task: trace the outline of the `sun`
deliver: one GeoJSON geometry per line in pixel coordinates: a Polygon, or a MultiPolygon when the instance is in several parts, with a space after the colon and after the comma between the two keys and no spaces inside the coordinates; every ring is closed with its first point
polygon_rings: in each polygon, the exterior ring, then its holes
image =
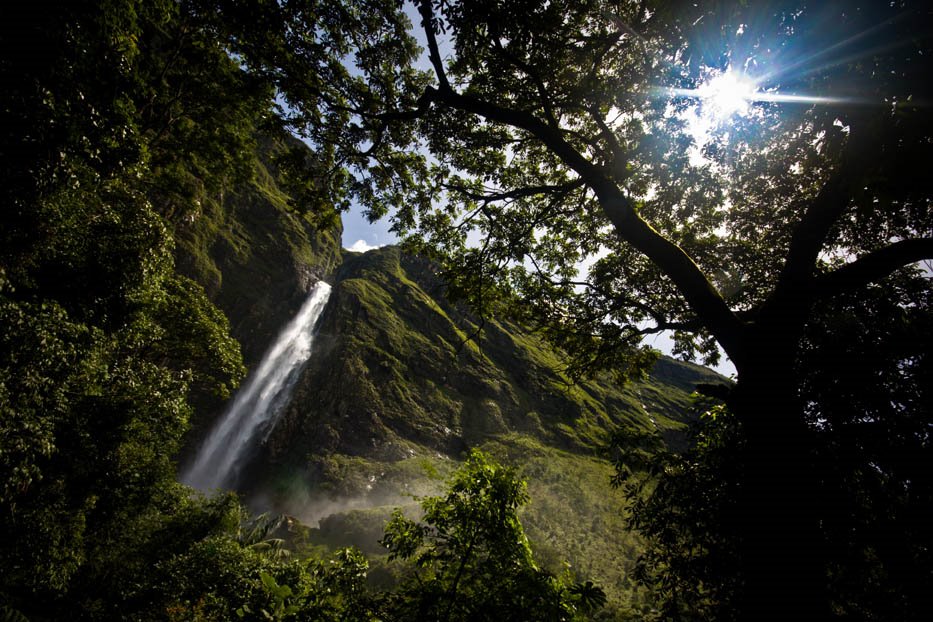
{"type": "Polygon", "coordinates": [[[747,58],[741,66],[756,66],[755,77],[741,70],[726,68],[701,67],[699,80],[695,88],[658,88],[655,92],[657,96],[667,99],[671,105],[668,109],[673,117],[682,124],[687,134],[693,138],[694,145],[691,154],[691,163],[701,163],[706,161],[701,149],[717,136],[728,140],[734,126],[743,125],[736,117],[748,122],[764,114],[763,105],[832,106],[857,104],[870,105],[876,103],[867,98],[841,97],[833,95],[782,91],[780,83],[786,80],[793,83],[800,69],[800,63],[785,67],[775,66],[768,72],[747,58]]]}
{"type": "Polygon", "coordinates": [[[754,81],[737,73],[728,70],[713,76],[696,89],[695,94],[700,100],[702,108],[701,114],[712,121],[723,122],[735,115],[746,116],[750,108],[750,102],[757,98],[757,86],[754,81]]]}
{"type": "Polygon", "coordinates": [[[687,133],[692,136],[696,145],[701,146],[707,143],[716,130],[728,126],[733,117],[747,117],[753,113],[753,103],[760,101],[776,101],[777,97],[773,94],[761,93],[758,83],[750,77],[730,69],[723,71],[709,71],[702,82],[694,89],[671,89],[668,94],[678,97],[686,98],[693,102],[685,109],[680,111],[677,116],[686,123],[687,133]]]}

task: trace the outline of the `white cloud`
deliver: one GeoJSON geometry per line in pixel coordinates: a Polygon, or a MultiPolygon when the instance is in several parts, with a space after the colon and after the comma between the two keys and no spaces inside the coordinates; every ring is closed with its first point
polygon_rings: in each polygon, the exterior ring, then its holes
{"type": "Polygon", "coordinates": [[[381,247],[383,245],[371,245],[362,239],[359,239],[346,249],[353,252],[361,252],[361,253],[381,247]]]}

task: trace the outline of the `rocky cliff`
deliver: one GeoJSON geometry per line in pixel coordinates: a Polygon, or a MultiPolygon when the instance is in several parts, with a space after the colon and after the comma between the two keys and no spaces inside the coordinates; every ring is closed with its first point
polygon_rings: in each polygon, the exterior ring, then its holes
{"type": "Polygon", "coordinates": [[[241,343],[245,361],[250,367],[254,366],[279,329],[299,308],[311,286],[326,275],[331,274],[341,261],[341,228],[320,231],[300,212],[301,206],[290,206],[281,177],[274,164],[275,156],[283,151],[289,138],[274,138],[261,139],[253,165],[253,178],[203,201],[197,211],[175,228],[177,270],[203,285],[210,299],[228,316],[233,336],[241,343]]]}

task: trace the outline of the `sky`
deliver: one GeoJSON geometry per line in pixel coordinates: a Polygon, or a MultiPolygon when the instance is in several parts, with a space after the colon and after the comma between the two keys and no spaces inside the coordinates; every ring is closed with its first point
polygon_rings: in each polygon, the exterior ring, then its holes
{"type": "Polygon", "coordinates": [[[349,211],[343,214],[343,234],[342,241],[343,247],[355,252],[364,252],[381,246],[393,244],[398,241],[397,237],[389,231],[389,219],[383,219],[374,223],[369,223],[363,215],[359,206],[354,204],[349,211]]]}

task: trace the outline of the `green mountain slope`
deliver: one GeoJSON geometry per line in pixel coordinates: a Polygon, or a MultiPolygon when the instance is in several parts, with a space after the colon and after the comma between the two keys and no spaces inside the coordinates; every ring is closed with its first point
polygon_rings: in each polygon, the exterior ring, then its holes
{"type": "Polygon", "coordinates": [[[203,285],[209,297],[229,317],[232,335],[241,343],[245,361],[251,366],[256,363],[281,326],[297,311],[311,286],[336,268],[341,259],[340,229],[320,230],[289,206],[289,199],[273,160],[294,139],[286,137],[267,138],[261,140],[253,162],[253,179],[200,201],[197,210],[175,225],[176,269],[203,285]]]}
{"type": "MultiPolygon", "coordinates": [[[[392,507],[413,505],[412,496],[438,493],[466,450],[478,446],[501,461],[521,467],[532,499],[521,517],[539,561],[550,570],[597,581],[608,591],[612,611],[637,617],[644,596],[635,587],[630,574],[641,543],[625,528],[623,495],[608,485],[612,472],[605,449],[614,429],[657,430],[672,440],[680,438],[691,407],[690,394],[697,383],[722,382],[721,377],[707,369],[661,357],[648,379],[621,385],[609,376],[573,385],[561,374],[562,356],[520,326],[488,317],[483,323],[463,307],[446,301],[443,284],[429,262],[388,247],[362,254],[340,251],[340,230],[321,231],[294,211],[273,159],[285,146],[284,139],[265,139],[254,158],[252,179],[204,200],[174,227],[176,269],[203,285],[209,298],[226,314],[248,364],[253,367],[317,280],[325,277],[335,285],[312,356],[286,412],[249,470],[242,491],[255,510],[288,513],[312,526],[311,541],[328,547],[356,545],[377,561],[385,552],[377,543],[392,507]]],[[[393,581],[390,566],[373,571],[373,581],[393,581]]],[[[189,451],[205,430],[199,417],[190,436],[189,451]]]]}
{"type": "Polygon", "coordinates": [[[624,527],[622,494],[608,485],[612,473],[606,451],[610,431],[619,428],[658,431],[673,437],[683,429],[691,407],[690,391],[697,382],[722,382],[721,377],[705,368],[661,358],[650,378],[621,386],[608,376],[573,386],[560,374],[561,356],[530,333],[510,323],[488,318],[481,330],[477,318],[443,298],[444,287],[428,262],[390,247],[363,254],[349,253],[333,277],[334,290],[322,320],[315,352],[295,392],[291,404],[263,448],[243,488],[255,509],[288,513],[313,526],[311,541],[333,546],[355,544],[374,557],[384,551],[376,544],[392,506],[412,504],[412,495],[435,494],[466,449],[478,446],[504,462],[521,466],[533,498],[522,518],[539,558],[552,570],[562,572],[567,562],[572,572],[605,584],[615,612],[634,611],[641,599],[629,578],[640,544],[624,527]]]}
{"type": "Polygon", "coordinates": [[[311,482],[327,477],[314,471],[315,458],[334,453],[393,461],[428,452],[455,456],[493,436],[512,432],[526,434],[549,445],[579,453],[598,453],[605,446],[608,431],[617,426],[677,429],[689,404],[688,395],[694,383],[715,381],[719,376],[702,368],[663,359],[653,380],[621,386],[605,377],[575,386],[559,373],[561,357],[533,335],[511,324],[488,318],[481,330],[475,317],[444,300],[443,286],[427,262],[401,253],[397,248],[383,248],[360,256],[351,254],[336,274],[335,290],[320,327],[319,352],[312,360],[288,412],[268,442],[265,464],[273,471],[281,465],[291,470],[304,468],[311,482]]]}
{"type": "MultiPolygon", "coordinates": [[[[310,525],[309,542],[328,547],[356,545],[377,561],[385,552],[377,543],[392,507],[413,505],[412,496],[438,493],[466,450],[478,446],[501,461],[521,467],[532,499],[521,517],[539,561],[552,571],[594,580],[607,590],[613,615],[636,617],[644,598],[630,577],[641,543],[625,528],[623,495],[609,486],[612,470],[605,451],[613,429],[657,430],[672,440],[680,438],[691,409],[690,394],[697,383],[722,382],[721,377],[707,369],[661,357],[649,378],[621,385],[608,375],[576,385],[561,374],[562,357],[535,335],[511,323],[488,317],[484,322],[444,298],[444,285],[429,262],[389,247],[362,254],[340,251],[340,230],[320,231],[288,207],[289,199],[272,161],[284,142],[265,139],[254,161],[254,179],[218,196],[208,197],[175,231],[177,269],[202,284],[211,300],[224,311],[249,363],[253,366],[317,280],[325,278],[335,285],[311,358],[285,414],[264,445],[241,490],[255,510],[288,513],[310,525]]],[[[377,562],[372,581],[392,582],[393,569],[377,562]]],[[[190,445],[203,433],[203,426],[195,426],[190,445]]]]}

